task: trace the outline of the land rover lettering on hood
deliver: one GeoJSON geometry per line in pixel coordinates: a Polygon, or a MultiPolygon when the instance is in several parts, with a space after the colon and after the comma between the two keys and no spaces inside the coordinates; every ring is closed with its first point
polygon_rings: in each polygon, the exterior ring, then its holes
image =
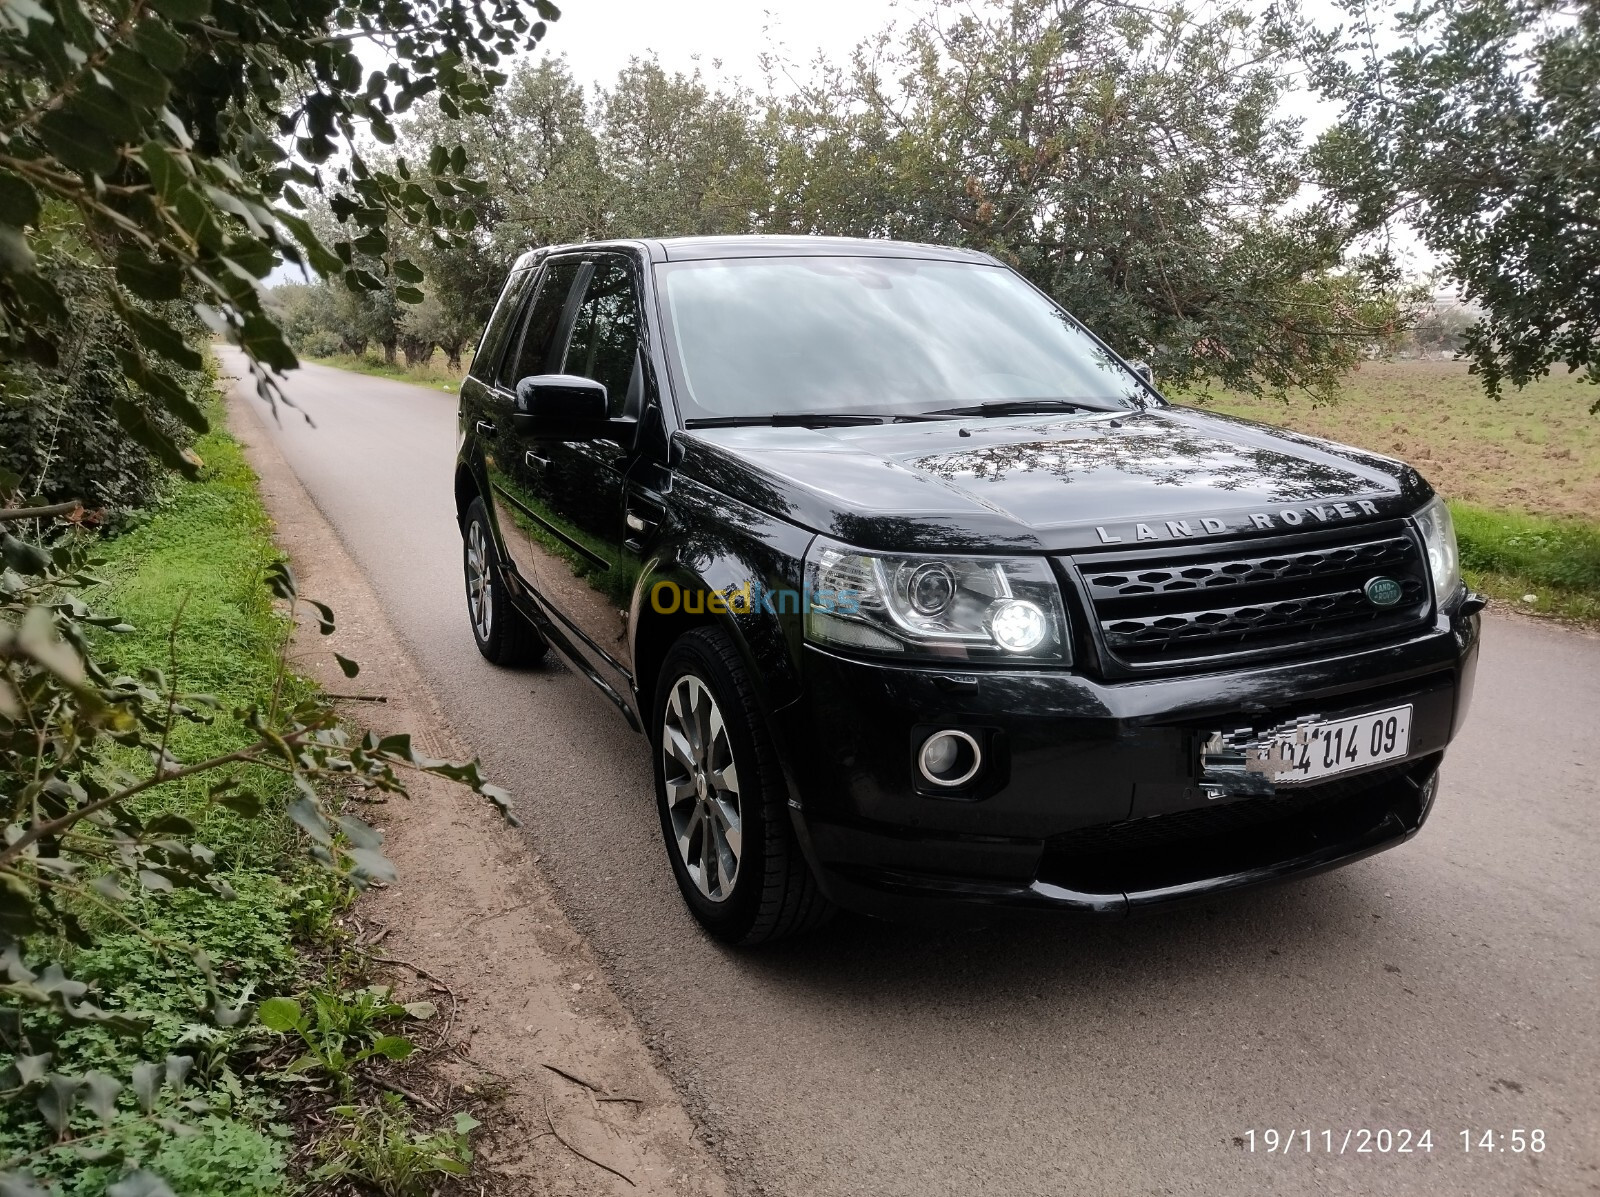
{"type": "Polygon", "coordinates": [[[501,666],[531,665],[553,649],[609,696],[651,752],[664,857],[691,912],[713,936],[756,945],[820,924],[839,905],[891,918],[980,906],[1111,915],[1305,874],[1397,845],[1418,832],[1434,805],[1440,761],[1470,701],[1482,601],[1462,585],[1449,510],[1411,466],[1375,454],[1167,402],[1148,377],[1015,272],[979,252],[881,241],[749,236],[547,247],[515,263],[461,392],[456,491],[471,632],[484,656],[501,666]]]}

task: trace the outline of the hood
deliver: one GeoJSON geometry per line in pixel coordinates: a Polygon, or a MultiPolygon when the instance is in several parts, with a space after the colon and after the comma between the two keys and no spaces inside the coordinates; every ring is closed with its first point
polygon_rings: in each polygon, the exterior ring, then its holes
{"type": "Polygon", "coordinates": [[[1405,463],[1323,440],[1191,408],[1167,406],[1139,412],[934,421],[824,429],[754,427],[683,432],[679,474],[767,513],[864,548],[936,551],[1050,551],[1281,532],[1410,514],[1432,494],[1426,483],[1405,463]]]}

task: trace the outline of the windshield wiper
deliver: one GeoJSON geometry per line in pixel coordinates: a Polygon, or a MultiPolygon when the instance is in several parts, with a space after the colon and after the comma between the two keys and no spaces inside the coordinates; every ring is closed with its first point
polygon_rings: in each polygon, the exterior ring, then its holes
{"type": "Polygon", "coordinates": [[[792,427],[840,427],[874,425],[892,422],[941,418],[931,413],[878,415],[861,413],[825,412],[785,412],[763,415],[705,417],[686,419],[685,429],[742,427],[751,426],[792,427]]]}
{"type": "Polygon", "coordinates": [[[996,400],[970,406],[939,409],[929,414],[939,415],[988,417],[1037,413],[1074,413],[1086,411],[1103,411],[1112,410],[1063,400],[1045,399],[1020,399],[1016,400],[996,400]]]}

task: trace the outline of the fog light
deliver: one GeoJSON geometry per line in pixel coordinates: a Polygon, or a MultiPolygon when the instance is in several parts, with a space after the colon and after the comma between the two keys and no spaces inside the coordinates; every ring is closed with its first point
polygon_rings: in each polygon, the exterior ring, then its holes
{"type": "Polygon", "coordinates": [[[943,787],[957,787],[965,784],[976,775],[982,765],[982,752],[975,738],[963,731],[951,729],[934,733],[924,741],[918,754],[919,773],[931,784],[943,787]]]}
{"type": "Polygon", "coordinates": [[[1049,627],[1044,611],[1035,603],[1021,599],[1007,599],[995,604],[990,610],[988,618],[989,630],[997,644],[1011,652],[1029,652],[1039,647],[1048,635],[1049,627]]]}

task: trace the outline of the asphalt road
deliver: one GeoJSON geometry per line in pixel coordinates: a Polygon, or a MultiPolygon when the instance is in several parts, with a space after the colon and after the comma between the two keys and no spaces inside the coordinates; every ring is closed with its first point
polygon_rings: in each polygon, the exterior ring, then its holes
{"type": "Polygon", "coordinates": [[[288,386],[316,429],[291,414],[268,429],[372,583],[460,734],[513,794],[564,910],[593,944],[739,1190],[797,1197],[906,1194],[1600,1193],[1600,797],[1600,639],[1499,617],[1488,620],[1473,718],[1448,758],[1435,815],[1413,843],[1331,874],[1162,916],[1111,925],[1064,923],[943,932],[842,918],[821,935],[756,955],[735,954],[705,939],[679,903],[659,837],[644,743],[584,678],[556,664],[525,673],[496,670],[477,656],[465,618],[451,489],[454,395],[307,365],[288,386]],[[1289,1156],[1264,1153],[1266,1130],[1312,1132],[1289,1156]],[[1541,1153],[1510,1151],[1511,1130],[1543,1131],[1541,1153]],[[1361,1130],[1411,1131],[1411,1152],[1376,1134],[1363,1153],[1361,1130]]]}

